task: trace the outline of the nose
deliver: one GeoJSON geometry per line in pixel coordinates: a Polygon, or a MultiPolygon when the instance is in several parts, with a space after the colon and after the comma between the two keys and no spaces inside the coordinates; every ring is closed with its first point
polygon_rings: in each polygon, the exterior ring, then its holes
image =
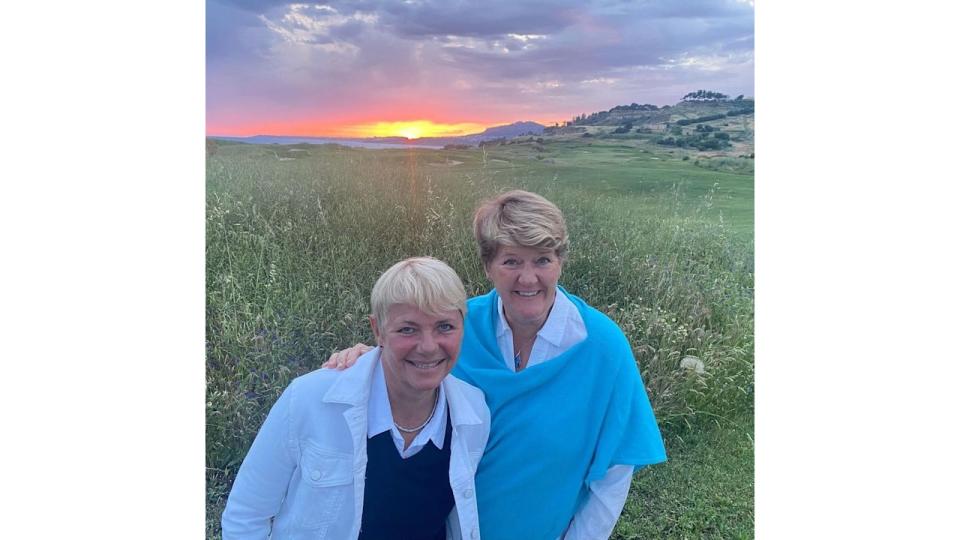
{"type": "Polygon", "coordinates": [[[527,285],[536,284],[537,281],[535,272],[531,268],[524,266],[520,271],[518,281],[521,284],[527,285]]]}
{"type": "Polygon", "coordinates": [[[424,332],[419,342],[418,347],[421,352],[432,352],[438,349],[437,341],[431,332],[424,332]]]}

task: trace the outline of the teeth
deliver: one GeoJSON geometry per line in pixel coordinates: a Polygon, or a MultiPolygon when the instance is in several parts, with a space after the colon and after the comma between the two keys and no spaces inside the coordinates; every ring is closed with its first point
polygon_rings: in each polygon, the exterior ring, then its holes
{"type": "Polygon", "coordinates": [[[527,292],[517,291],[517,294],[523,297],[532,297],[537,295],[539,291],[529,292],[527,292]]]}
{"type": "Polygon", "coordinates": [[[421,363],[411,362],[416,368],[421,369],[431,369],[439,365],[443,360],[439,360],[432,363],[421,363]]]}

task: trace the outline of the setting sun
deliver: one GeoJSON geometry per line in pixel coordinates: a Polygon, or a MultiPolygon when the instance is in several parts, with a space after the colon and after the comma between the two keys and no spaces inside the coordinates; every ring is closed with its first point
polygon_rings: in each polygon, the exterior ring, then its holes
{"type": "Polygon", "coordinates": [[[408,139],[418,139],[421,135],[421,130],[416,126],[410,126],[398,130],[398,134],[407,138],[408,139]]]}
{"type": "Polygon", "coordinates": [[[415,120],[413,121],[378,122],[377,123],[356,125],[344,128],[351,136],[364,137],[403,137],[409,139],[417,139],[423,137],[435,137],[458,136],[481,132],[485,129],[485,125],[472,123],[463,123],[451,124],[435,123],[429,120],[415,120]]]}

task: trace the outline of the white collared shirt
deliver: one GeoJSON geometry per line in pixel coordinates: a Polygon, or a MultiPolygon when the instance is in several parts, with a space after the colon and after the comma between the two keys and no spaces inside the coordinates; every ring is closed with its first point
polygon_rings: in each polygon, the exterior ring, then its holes
{"type": "MultiPolygon", "coordinates": [[[[610,537],[628,496],[634,468],[629,465],[612,465],[602,479],[590,483],[590,494],[585,502],[576,512],[568,528],[558,540],[584,540],[610,537]]],[[[544,324],[537,333],[527,364],[527,368],[550,360],[559,356],[588,337],[584,322],[575,305],[558,288],[553,306],[544,324]]],[[[498,318],[496,328],[498,345],[505,363],[511,371],[515,371],[512,331],[505,317],[502,299],[498,297],[498,318]]]]}
{"type": "Polygon", "coordinates": [[[439,395],[435,413],[429,422],[416,436],[408,448],[404,449],[404,441],[400,432],[395,426],[384,374],[381,362],[377,362],[374,368],[369,404],[367,439],[389,430],[394,443],[401,457],[405,459],[417,454],[428,442],[432,442],[439,449],[443,448],[446,430],[446,415],[447,407],[443,385],[439,386],[439,395]]]}
{"type": "MultiPolygon", "coordinates": [[[[587,334],[583,320],[575,306],[561,291],[557,290],[554,304],[544,324],[538,332],[527,363],[528,368],[558,356],[586,338],[587,334]]],[[[512,331],[504,315],[502,299],[498,297],[498,310],[499,316],[496,329],[497,340],[503,359],[510,370],[515,371],[513,341],[512,331]]]]}

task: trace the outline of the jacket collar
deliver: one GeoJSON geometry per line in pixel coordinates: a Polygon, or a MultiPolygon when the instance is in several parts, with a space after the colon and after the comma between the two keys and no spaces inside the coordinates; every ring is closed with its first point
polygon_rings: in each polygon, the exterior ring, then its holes
{"type": "Polygon", "coordinates": [[[344,370],[323,397],[324,402],[344,404],[354,406],[366,405],[369,398],[374,369],[379,361],[380,347],[375,348],[360,356],[352,367],[344,370]]]}
{"type": "Polygon", "coordinates": [[[448,409],[451,422],[454,426],[482,424],[482,421],[473,404],[467,397],[463,391],[463,387],[466,383],[449,374],[443,380],[441,384],[446,394],[447,402],[451,405],[448,409]]]}

